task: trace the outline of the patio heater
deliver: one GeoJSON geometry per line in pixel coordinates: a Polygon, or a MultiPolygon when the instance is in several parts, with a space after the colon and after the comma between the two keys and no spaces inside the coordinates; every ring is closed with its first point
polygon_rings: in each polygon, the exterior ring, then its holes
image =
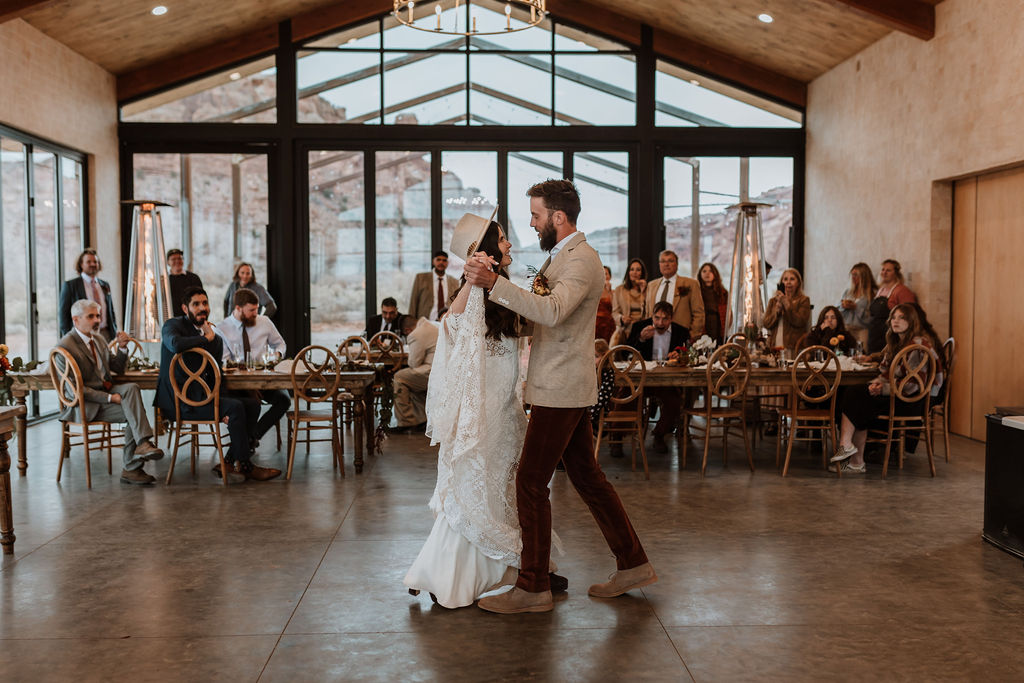
{"type": "Polygon", "coordinates": [[[728,208],[737,210],[735,237],[729,292],[729,304],[727,314],[726,337],[739,332],[747,336],[748,344],[755,341],[761,330],[767,300],[766,275],[761,210],[770,204],[751,202],[743,202],[728,208]]]}
{"type": "Polygon", "coordinates": [[[167,272],[161,220],[157,207],[171,205],[153,200],[127,200],[120,203],[133,206],[132,231],[128,278],[128,286],[124,320],[124,330],[140,342],[160,342],[163,323],[172,316],[169,281],[167,272]]]}

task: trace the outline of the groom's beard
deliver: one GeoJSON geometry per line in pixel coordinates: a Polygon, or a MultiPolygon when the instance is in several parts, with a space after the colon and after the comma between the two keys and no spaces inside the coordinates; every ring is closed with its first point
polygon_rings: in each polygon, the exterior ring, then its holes
{"type": "Polygon", "coordinates": [[[553,225],[551,218],[549,217],[546,223],[539,232],[539,242],[541,250],[549,253],[553,247],[557,244],[557,233],[553,225]]]}

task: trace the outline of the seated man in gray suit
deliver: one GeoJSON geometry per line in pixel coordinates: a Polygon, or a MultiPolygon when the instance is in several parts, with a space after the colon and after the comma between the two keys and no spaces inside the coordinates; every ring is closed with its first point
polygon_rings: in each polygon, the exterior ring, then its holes
{"type": "Polygon", "coordinates": [[[407,367],[402,368],[393,377],[395,413],[399,432],[415,432],[424,431],[426,424],[425,404],[429,377],[438,337],[439,326],[422,316],[419,320],[408,315],[403,317],[402,324],[403,333],[408,339],[407,367]]]}
{"type": "MultiPolygon", "coordinates": [[[[144,471],[145,461],[162,459],[163,453],[153,442],[153,431],[148,420],[139,387],[133,383],[113,384],[111,374],[123,372],[127,359],[126,348],[129,337],[123,332],[117,332],[118,353],[111,356],[106,343],[100,335],[101,311],[99,304],[87,299],[80,299],[69,307],[74,327],[59,341],[59,346],[69,352],[76,362],[83,377],[86,419],[121,423],[125,423],[122,482],[133,484],[151,484],[156,479],[144,471]]],[[[82,421],[75,408],[66,408],[60,418],[65,420],[82,421]]]]}

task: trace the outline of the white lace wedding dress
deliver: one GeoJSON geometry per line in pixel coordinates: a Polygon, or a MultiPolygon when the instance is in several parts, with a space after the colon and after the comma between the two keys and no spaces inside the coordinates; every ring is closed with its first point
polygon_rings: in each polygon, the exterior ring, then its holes
{"type": "Polygon", "coordinates": [[[437,484],[429,505],[436,518],[429,536],[403,581],[411,589],[432,592],[441,606],[452,608],[468,605],[501,581],[508,567],[520,567],[521,537],[515,502],[515,478],[527,422],[522,406],[519,378],[518,338],[502,338],[500,342],[485,336],[483,289],[472,287],[465,311],[460,315],[447,315],[439,336],[429,380],[427,399],[427,432],[432,444],[439,444],[437,484]]]}

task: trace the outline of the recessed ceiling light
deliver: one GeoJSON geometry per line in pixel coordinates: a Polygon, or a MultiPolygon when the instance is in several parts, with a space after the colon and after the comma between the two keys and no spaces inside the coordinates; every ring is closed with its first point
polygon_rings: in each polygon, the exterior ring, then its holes
{"type": "Polygon", "coordinates": [[[356,42],[356,38],[353,37],[353,38],[348,39],[347,44],[351,44],[356,42]]]}
{"type": "Polygon", "coordinates": [[[241,74],[238,72],[234,72],[229,75],[229,78],[233,81],[238,80],[241,78],[241,74]]]}
{"type": "Polygon", "coordinates": [[[760,13],[757,18],[762,22],[768,24],[772,23],[774,20],[772,16],[767,13],[760,13]]]}
{"type": "Polygon", "coordinates": [[[152,8],[151,13],[156,16],[160,16],[166,14],[168,10],[164,5],[159,5],[152,8]]]}
{"type": "Polygon", "coordinates": [[[699,81],[695,79],[691,79],[690,81],[689,79],[689,83],[695,86],[699,86],[700,84],[700,82],[699,81]]]}

